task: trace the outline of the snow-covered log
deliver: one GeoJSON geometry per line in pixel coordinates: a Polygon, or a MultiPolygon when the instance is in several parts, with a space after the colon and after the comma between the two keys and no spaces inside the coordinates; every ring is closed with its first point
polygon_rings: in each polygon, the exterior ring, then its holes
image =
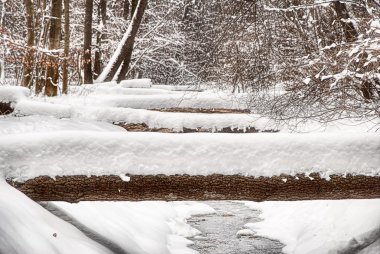
{"type": "Polygon", "coordinates": [[[327,199],[331,200],[342,199],[367,199],[380,198],[380,176],[349,175],[345,176],[334,175],[329,179],[320,178],[319,174],[289,176],[287,175],[268,177],[253,177],[234,175],[214,175],[205,176],[175,175],[145,175],[117,176],[65,176],[54,179],[44,176],[28,180],[24,183],[19,182],[7,181],[12,185],[36,201],[65,201],[69,202],[111,200],[117,201],[126,200],[132,201],[151,200],[236,200],[269,201],[312,200],[327,199]]]}

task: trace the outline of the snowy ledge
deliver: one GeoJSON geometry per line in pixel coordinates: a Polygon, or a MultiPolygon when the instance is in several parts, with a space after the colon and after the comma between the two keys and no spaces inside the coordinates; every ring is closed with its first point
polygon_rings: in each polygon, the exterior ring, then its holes
{"type": "Polygon", "coordinates": [[[136,175],[155,175],[159,174],[168,175],[210,175],[214,174],[273,177],[271,176],[320,173],[322,177],[328,179],[330,175],[344,175],[348,174],[357,175],[380,176],[380,135],[376,133],[322,133],[300,134],[272,133],[238,134],[212,133],[180,134],[152,133],[139,133],[106,131],[102,132],[92,131],[59,131],[49,132],[48,130],[36,133],[29,133],[0,135],[0,172],[6,179],[14,179],[20,182],[40,176],[48,176],[93,175],[98,176],[127,174],[136,175]]]}
{"type": "Polygon", "coordinates": [[[371,199],[380,198],[380,176],[373,177],[360,175],[333,176],[328,180],[321,178],[319,174],[312,174],[308,176],[301,174],[295,176],[251,177],[235,175],[226,176],[222,175],[195,176],[185,175],[130,175],[127,182],[119,176],[68,176],[52,178],[45,176],[38,177],[22,183],[8,180],[8,182],[31,198],[37,201],[65,201],[69,202],[90,201],[127,201],[160,200],[172,201],[185,200],[235,200],[268,201],[314,200],[325,199],[333,200],[338,199],[371,199]]]}

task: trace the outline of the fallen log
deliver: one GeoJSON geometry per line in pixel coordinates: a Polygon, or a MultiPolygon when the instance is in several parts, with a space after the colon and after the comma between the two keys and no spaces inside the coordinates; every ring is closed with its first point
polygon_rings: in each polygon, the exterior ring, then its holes
{"type": "Polygon", "coordinates": [[[227,127],[225,127],[219,130],[211,129],[198,128],[192,129],[194,128],[188,128],[184,127],[181,131],[173,129],[167,128],[152,128],[147,125],[148,124],[142,123],[137,123],[139,124],[131,123],[125,123],[121,122],[123,123],[115,123],[113,124],[121,127],[128,131],[133,132],[149,132],[172,133],[247,133],[270,132],[278,132],[278,130],[261,130],[257,129],[254,127],[250,127],[243,129],[227,127]]]}
{"type": "Polygon", "coordinates": [[[349,175],[345,176],[334,175],[328,180],[321,178],[319,174],[312,174],[308,176],[302,175],[290,176],[286,175],[269,177],[254,177],[235,175],[215,175],[201,176],[179,175],[132,175],[123,180],[118,176],[62,176],[55,179],[45,176],[32,179],[22,183],[8,180],[10,184],[24,193],[35,201],[65,201],[69,202],[90,201],[127,201],[160,200],[170,201],[181,200],[240,200],[263,201],[283,201],[328,199],[332,200],[341,199],[371,199],[380,198],[380,176],[349,175]]]}
{"type": "Polygon", "coordinates": [[[217,108],[213,108],[209,109],[205,108],[156,108],[152,109],[148,109],[152,111],[167,112],[187,113],[195,113],[216,114],[232,114],[230,113],[237,114],[250,114],[252,110],[248,109],[233,109],[217,108]]]}

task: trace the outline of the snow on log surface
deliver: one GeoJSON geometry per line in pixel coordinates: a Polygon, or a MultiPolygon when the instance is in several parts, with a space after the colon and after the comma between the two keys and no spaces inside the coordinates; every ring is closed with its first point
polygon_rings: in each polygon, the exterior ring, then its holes
{"type": "Polygon", "coordinates": [[[63,131],[9,134],[0,136],[0,170],[6,178],[22,181],[45,175],[53,177],[67,175],[94,175],[98,176],[127,174],[140,175],[174,175],[178,174],[201,175],[221,174],[226,175],[264,176],[269,177],[282,174],[291,175],[316,172],[327,178],[331,175],[357,174],[374,176],[379,176],[380,168],[380,136],[376,133],[321,133],[299,134],[275,133],[234,134],[216,133],[175,134],[161,133],[148,133],[117,131],[63,131]]]}
{"type": "Polygon", "coordinates": [[[165,112],[153,111],[142,109],[107,107],[99,107],[87,105],[80,105],[76,106],[56,103],[55,104],[40,101],[24,100],[15,105],[14,116],[32,116],[36,115],[51,116],[58,118],[67,118],[89,120],[94,120],[113,123],[138,124],[145,124],[151,128],[166,128],[177,132],[181,132],[185,129],[195,129],[199,128],[204,130],[217,131],[226,128],[243,130],[254,127],[259,130],[272,130],[276,128],[271,120],[258,115],[237,113],[232,114],[218,113],[212,113],[208,114],[200,113],[181,113],[165,112]]]}
{"type": "MultiPolygon", "coordinates": [[[[152,94],[152,90],[140,88],[124,88],[114,84],[107,87],[103,85],[88,85],[83,88],[89,90],[89,95],[76,95],[51,98],[42,97],[26,98],[26,90],[10,89],[17,95],[14,103],[15,112],[9,116],[0,118],[0,175],[36,200],[65,200],[73,202],[81,200],[173,200],[194,199],[198,200],[215,199],[280,200],[366,198],[379,198],[380,156],[380,136],[375,132],[341,131],[333,128],[331,132],[309,133],[287,133],[283,127],[279,133],[232,134],[222,133],[207,133],[181,134],[141,132],[146,131],[180,132],[197,131],[255,132],[260,131],[273,131],[273,120],[253,114],[210,113],[213,109],[240,110],[243,104],[237,102],[245,96],[232,97],[223,93],[217,94],[211,92],[187,93],[161,89],[160,94],[152,94]],[[145,109],[156,109],[161,102],[169,111],[174,107],[186,112],[158,112],[145,109]],[[118,126],[108,124],[117,122],[127,130],[136,130],[140,132],[128,132],[118,126]],[[130,106],[143,109],[126,108],[130,106]]],[[[7,88],[2,90],[3,95],[9,94],[7,88]]]]}

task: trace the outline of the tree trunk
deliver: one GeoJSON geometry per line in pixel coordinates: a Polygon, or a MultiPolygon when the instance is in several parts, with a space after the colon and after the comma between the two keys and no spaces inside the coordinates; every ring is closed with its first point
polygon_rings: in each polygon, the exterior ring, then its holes
{"type": "Polygon", "coordinates": [[[97,48],[95,53],[94,68],[94,77],[97,78],[100,74],[102,71],[102,57],[101,46],[106,37],[103,31],[105,29],[107,18],[106,14],[107,8],[107,0],[100,0],[99,4],[98,5],[98,25],[96,42],[97,44],[97,48]]]}
{"type": "Polygon", "coordinates": [[[345,38],[347,42],[351,42],[356,41],[358,37],[358,33],[355,28],[354,24],[350,21],[347,21],[350,19],[349,12],[348,12],[346,4],[339,1],[336,1],[332,4],[334,4],[334,9],[337,15],[338,20],[342,27],[344,32],[345,38]]]}
{"type": "Polygon", "coordinates": [[[49,45],[48,49],[49,49],[51,55],[48,56],[48,64],[46,73],[45,88],[45,94],[48,96],[57,96],[57,91],[59,76],[59,54],[53,51],[59,50],[60,46],[61,25],[62,7],[62,0],[52,0],[51,7],[50,27],[49,36],[49,45]]]}
{"type": "Polygon", "coordinates": [[[165,200],[169,201],[180,200],[236,200],[269,201],[313,200],[324,199],[371,199],[380,198],[380,176],[365,176],[359,175],[333,176],[328,180],[322,178],[317,174],[311,174],[310,177],[303,175],[292,176],[252,177],[233,175],[214,175],[204,176],[174,175],[170,176],[160,175],[131,175],[128,181],[124,181],[118,176],[68,176],[52,178],[42,176],[22,183],[7,181],[12,185],[36,201],[65,201],[69,202],[90,201],[116,201],[125,200],[130,201],[153,200],[165,200]]]}
{"type": "MultiPolygon", "coordinates": [[[[135,39],[142,20],[147,3],[147,1],[141,0],[139,2],[139,3],[135,9],[135,13],[131,22],[132,24],[132,29],[131,36],[129,42],[127,39],[127,49],[121,68],[120,72],[117,79],[117,82],[124,80],[128,71],[132,56],[135,39]]],[[[132,4],[132,8],[133,10],[133,6],[132,4]]]]}
{"type": "MultiPolygon", "coordinates": [[[[48,39],[50,24],[50,19],[43,18],[50,15],[48,13],[46,0],[40,0],[37,2],[38,8],[36,15],[36,20],[35,27],[39,27],[40,31],[40,34],[38,38],[36,38],[35,42],[38,48],[43,48],[47,47],[48,39]]],[[[47,59],[47,55],[40,52],[37,52],[36,56],[34,69],[35,77],[35,94],[39,94],[42,93],[45,86],[46,81],[47,59]]]]}
{"type": "Polygon", "coordinates": [[[131,12],[130,16],[131,18],[132,19],[135,13],[135,11],[137,7],[138,3],[139,5],[139,0],[130,0],[131,6],[130,10],[131,12]]]}
{"type": "Polygon", "coordinates": [[[63,94],[67,94],[68,86],[68,62],[70,46],[70,17],[69,12],[70,4],[70,0],[64,0],[64,54],[63,69],[62,92],[63,94]]]}
{"type": "MultiPolygon", "coordinates": [[[[123,18],[126,20],[128,20],[130,9],[130,0],[124,0],[123,11],[123,18]]],[[[131,17],[133,15],[132,13],[131,17]]]]}
{"type": "Polygon", "coordinates": [[[108,81],[112,81],[119,69],[122,64],[123,64],[121,72],[117,78],[118,81],[122,80],[127,72],[133,49],[134,42],[146,8],[148,0],[139,0],[134,14],[130,24],[119,45],[114,54],[107,65],[104,72],[100,75],[97,81],[99,82],[108,81]]]}
{"type": "MultiPolygon", "coordinates": [[[[346,42],[355,42],[358,38],[359,35],[352,21],[349,21],[350,17],[346,4],[339,1],[335,1],[334,4],[334,9],[337,15],[337,17],[343,29],[345,37],[346,42]]],[[[363,80],[361,85],[360,88],[361,93],[364,99],[369,100],[373,99],[373,85],[371,81],[367,80],[363,80]]],[[[362,61],[357,62],[358,68],[359,69],[361,69],[368,55],[365,51],[361,57],[362,61]]]]}
{"type": "Polygon", "coordinates": [[[91,55],[92,33],[92,24],[93,4],[93,0],[86,0],[85,5],[85,16],[84,37],[84,49],[83,47],[84,53],[83,59],[84,65],[84,83],[87,84],[92,84],[93,82],[92,64],[91,59],[91,55]]]}
{"type": "Polygon", "coordinates": [[[33,73],[34,51],[35,33],[34,22],[34,8],[32,0],[24,0],[24,3],[26,12],[26,16],[27,38],[27,51],[23,61],[23,74],[22,85],[30,88],[33,84],[33,73]]]}

